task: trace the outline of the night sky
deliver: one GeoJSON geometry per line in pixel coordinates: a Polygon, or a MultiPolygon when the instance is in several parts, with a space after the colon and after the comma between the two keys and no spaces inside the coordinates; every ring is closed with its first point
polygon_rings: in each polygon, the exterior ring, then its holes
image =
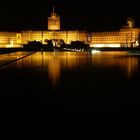
{"type": "Polygon", "coordinates": [[[140,5],[134,0],[131,3],[124,0],[122,4],[122,1],[113,1],[112,2],[105,0],[107,1],[95,0],[34,0],[34,2],[29,0],[20,0],[19,2],[12,0],[14,1],[5,1],[1,3],[0,8],[0,30],[3,31],[9,31],[32,30],[47,30],[47,19],[50,14],[52,10],[52,5],[55,5],[55,10],[61,17],[61,30],[76,30],[99,31],[104,31],[115,30],[119,29],[124,25],[126,24],[126,19],[129,17],[133,17],[135,20],[135,25],[140,28],[140,5]]]}

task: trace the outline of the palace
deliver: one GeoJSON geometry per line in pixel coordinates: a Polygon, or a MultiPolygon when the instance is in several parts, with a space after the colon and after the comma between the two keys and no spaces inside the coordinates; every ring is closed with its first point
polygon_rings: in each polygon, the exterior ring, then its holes
{"type": "Polygon", "coordinates": [[[131,18],[130,17],[127,21],[127,26],[126,26],[121,29],[117,31],[111,32],[91,32],[89,33],[85,31],[64,31],[60,30],[60,18],[55,12],[53,6],[53,12],[52,12],[50,17],[48,17],[48,30],[46,31],[32,31],[10,32],[0,32],[0,48],[7,48],[18,47],[22,47],[23,44],[27,44],[30,41],[39,41],[46,45],[48,39],[49,40],[55,40],[56,42],[62,40],[67,44],[69,44],[73,41],[82,41],[85,43],[90,45],[90,47],[137,47],[139,44],[138,38],[140,35],[140,28],[135,28],[134,25],[134,20],[131,18]]]}

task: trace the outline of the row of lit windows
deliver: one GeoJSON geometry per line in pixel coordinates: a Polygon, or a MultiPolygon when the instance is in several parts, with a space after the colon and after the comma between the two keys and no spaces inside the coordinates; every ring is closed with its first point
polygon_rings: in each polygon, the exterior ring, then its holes
{"type": "Polygon", "coordinates": [[[112,35],[110,36],[115,35],[119,35],[119,32],[99,32],[97,33],[93,33],[93,35],[100,35],[98,36],[103,35],[112,35]]]}
{"type": "Polygon", "coordinates": [[[120,40],[120,38],[92,38],[92,40],[120,40]]]}

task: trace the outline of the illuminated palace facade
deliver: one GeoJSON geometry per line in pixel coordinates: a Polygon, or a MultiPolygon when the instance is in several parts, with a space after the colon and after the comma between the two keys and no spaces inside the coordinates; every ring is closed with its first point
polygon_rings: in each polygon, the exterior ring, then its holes
{"type": "Polygon", "coordinates": [[[90,47],[132,47],[130,46],[136,47],[139,45],[138,42],[138,38],[140,30],[139,28],[134,28],[134,22],[131,18],[127,20],[127,25],[128,26],[124,27],[118,31],[110,32],[91,32],[89,33],[85,31],[61,31],[60,28],[60,17],[54,12],[54,8],[53,7],[53,11],[48,19],[48,30],[46,31],[23,31],[16,33],[18,32],[0,32],[0,48],[7,48],[18,47],[22,47],[23,44],[27,44],[30,41],[40,41],[44,44],[48,43],[47,42],[47,40],[55,40],[56,42],[61,40],[62,38],[66,44],[70,44],[72,40],[73,41],[82,41],[85,43],[90,44],[90,47]]]}

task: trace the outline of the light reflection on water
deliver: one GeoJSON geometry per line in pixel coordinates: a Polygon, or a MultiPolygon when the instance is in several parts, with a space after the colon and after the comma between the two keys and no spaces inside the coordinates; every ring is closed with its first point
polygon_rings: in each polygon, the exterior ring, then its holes
{"type": "Polygon", "coordinates": [[[136,57],[133,56],[133,57],[128,56],[127,52],[101,52],[100,54],[96,55],[92,55],[92,63],[97,65],[101,65],[103,67],[117,67],[121,69],[126,72],[128,78],[130,78],[138,68],[138,63],[140,60],[140,58],[136,57]]]}
{"type": "MultiPolygon", "coordinates": [[[[133,75],[138,69],[140,58],[138,57],[133,57],[127,56],[127,52],[101,52],[97,54],[93,54],[93,55],[87,52],[55,52],[57,53],[51,52],[43,52],[43,55],[39,52],[38,52],[34,54],[17,62],[17,68],[20,69],[32,69],[33,71],[44,72],[48,75],[49,81],[54,85],[58,83],[61,79],[63,75],[63,71],[65,71],[69,72],[74,70],[78,70],[75,72],[81,71],[86,69],[94,72],[95,68],[105,69],[107,70],[112,68],[117,70],[121,70],[124,75],[128,78],[131,78],[133,75]]],[[[97,73],[100,74],[100,73],[101,72],[97,73]]]]}
{"type": "Polygon", "coordinates": [[[27,58],[23,59],[19,61],[17,61],[17,67],[18,69],[27,68],[35,70],[35,71],[39,69],[40,70],[43,72],[46,71],[48,71],[48,76],[51,82],[55,85],[60,78],[61,70],[64,69],[70,70],[71,69],[75,69],[82,65],[86,64],[87,60],[86,61],[87,53],[83,53],[69,52],[56,52],[58,53],[50,52],[43,52],[43,54],[42,54],[39,52],[32,55],[27,58]]]}

